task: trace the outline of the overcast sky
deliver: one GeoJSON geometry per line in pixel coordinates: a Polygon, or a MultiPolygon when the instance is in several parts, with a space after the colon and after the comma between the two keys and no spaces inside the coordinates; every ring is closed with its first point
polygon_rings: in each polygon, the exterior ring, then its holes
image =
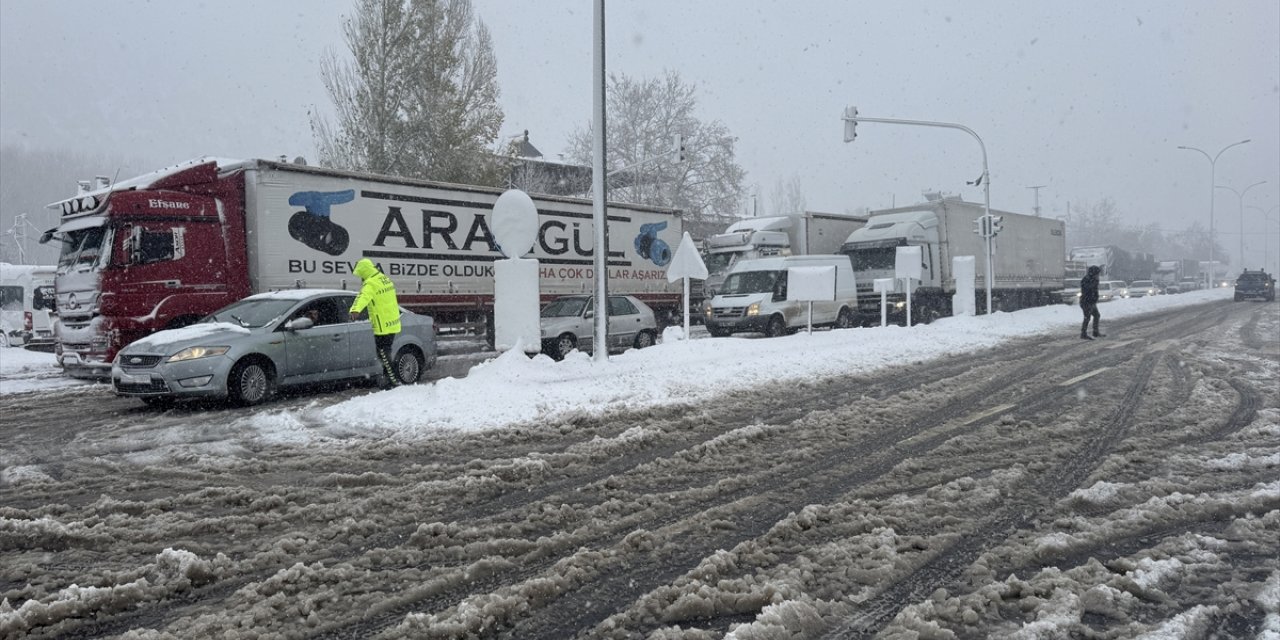
{"type": "MultiPolygon", "coordinates": [[[[1217,164],[1217,183],[1241,189],[1258,181],[1244,202],[1280,215],[1280,94],[1280,4],[1273,0],[1112,2],[814,2],[614,0],[608,6],[608,70],[644,78],[672,69],[698,88],[700,118],[721,121],[738,137],[737,156],[767,207],[778,182],[798,177],[810,209],[828,212],[915,202],[925,188],[949,191],[981,203],[982,189],[965,185],[983,170],[977,141],[962,131],[863,122],[856,143],[843,143],[840,114],[854,104],[862,116],[953,122],[973,128],[987,146],[993,207],[1031,213],[1038,184],[1043,215],[1062,216],[1067,209],[1109,198],[1136,224],[1157,222],[1174,230],[1209,221],[1209,160],[1181,144],[1213,153],[1246,137],[1253,141],[1225,152],[1217,164]]],[[[310,109],[330,110],[319,74],[319,57],[329,48],[345,53],[340,24],[354,0],[275,1],[7,0],[0,2],[0,144],[110,152],[160,165],[204,155],[245,157],[316,156],[308,119],[310,109]]],[[[568,133],[591,118],[592,4],[589,0],[475,0],[477,14],[493,31],[507,135],[529,129],[532,141],[550,160],[565,149],[568,133]]],[[[1218,190],[1216,224],[1222,246],[1235,248],[1241,223],[1236,195],[1218,190]]],[[[1260,233],[1280,234],[1280,225],[1263,226],[1259,212],[1246,210],[1246,254],[1262,252],[1260,233]]]]}

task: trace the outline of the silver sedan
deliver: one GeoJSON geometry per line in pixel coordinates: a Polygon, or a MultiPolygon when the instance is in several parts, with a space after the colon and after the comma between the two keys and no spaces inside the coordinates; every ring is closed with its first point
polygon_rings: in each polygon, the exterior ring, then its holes
{"type": "MultiPolygon", "coordinates": [[[[370,323],[366,320],[348,321],[348,311],[356,294],[350,291],[303,289],[259,294],[240,300],[187,327],[157,332],[123,348],[112,365],[112,382],[117,395],[137,397],[151,405],[185,397],[224,398],[241,405],[253,405],[266,401],[278,387],[351,379],[376,380],[381,373],[370,323]]],[[[402,310],[401,329],[392,346],[393,364],[403,383],[414,383],[435,363],[437,351],[433,318],[402,310]]]]}
{"type": "MultiPolygon", "coordinates": [[[[592,352],[594,329],[594,297],[589,295],[571,295],[558,298],[547,304],[541,311],[540,327],[543,352],[557,359],[561,359],[575,349],[587,352],[592,352]]],[[[607,338],[610,351],[621,351],[630,348],[645,348],[655,344],[659,331],[654,312],[642,301],[632,295],[614,295],[608,297],[609,303],[607,338]]]]}

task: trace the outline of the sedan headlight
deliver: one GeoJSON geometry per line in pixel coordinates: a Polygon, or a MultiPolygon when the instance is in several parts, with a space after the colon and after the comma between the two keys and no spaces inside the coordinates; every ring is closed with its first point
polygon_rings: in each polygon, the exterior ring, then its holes
{"type": "Polygon", "coordinates": [[[229,351],[230,346],[195,346],[193,347],[188,347],[168,358],[166,362],[177,362],[215,356],[223,355],[229,351]]]}

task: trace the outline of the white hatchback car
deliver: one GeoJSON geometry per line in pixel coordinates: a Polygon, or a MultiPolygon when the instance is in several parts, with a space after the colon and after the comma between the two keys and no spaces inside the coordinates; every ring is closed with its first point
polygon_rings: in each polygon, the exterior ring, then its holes
{"type": "MultiPolygon", "coordinates": [[[[572,295],[558,298],[547,304],[541,311],[541,339],[543,352],[557,359],[561,359],[575,349],[592,352],[594,330],[594,297],[590,295],[572,295]]],[[[644,348],[655,344],[659,329],[652,309],[639,299],[629,295],[609,295],[608,347],[611,352],[622,351],[629,348],[644,348]]]]}
{"type": "Polygon", "coordinates": [[[1128,288],[1128,296],[1132,298],[1136,298],[1152,296],[1160,294],[1160,289],[1152,280],[1139,280],[1131,283],[1128,288]]]}

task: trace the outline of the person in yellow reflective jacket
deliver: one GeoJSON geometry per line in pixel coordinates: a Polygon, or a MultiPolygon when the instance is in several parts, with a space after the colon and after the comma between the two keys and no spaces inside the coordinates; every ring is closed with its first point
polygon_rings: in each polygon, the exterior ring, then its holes
{"type": "Polygon", "coordinates": [[[401,383],[393,364],[391,350],[395,337],[401,331],[400,314],[394,283],[378,269],[370,259],[362,258],[357,263],[353,272],[362,279],[363,283],[360,291],[349,311],[351,321],[357,320],[361,312],[367,309],[370,322],[374,333],[377,356],[386,378],[383,389],[389,389],[401,383]]]}

